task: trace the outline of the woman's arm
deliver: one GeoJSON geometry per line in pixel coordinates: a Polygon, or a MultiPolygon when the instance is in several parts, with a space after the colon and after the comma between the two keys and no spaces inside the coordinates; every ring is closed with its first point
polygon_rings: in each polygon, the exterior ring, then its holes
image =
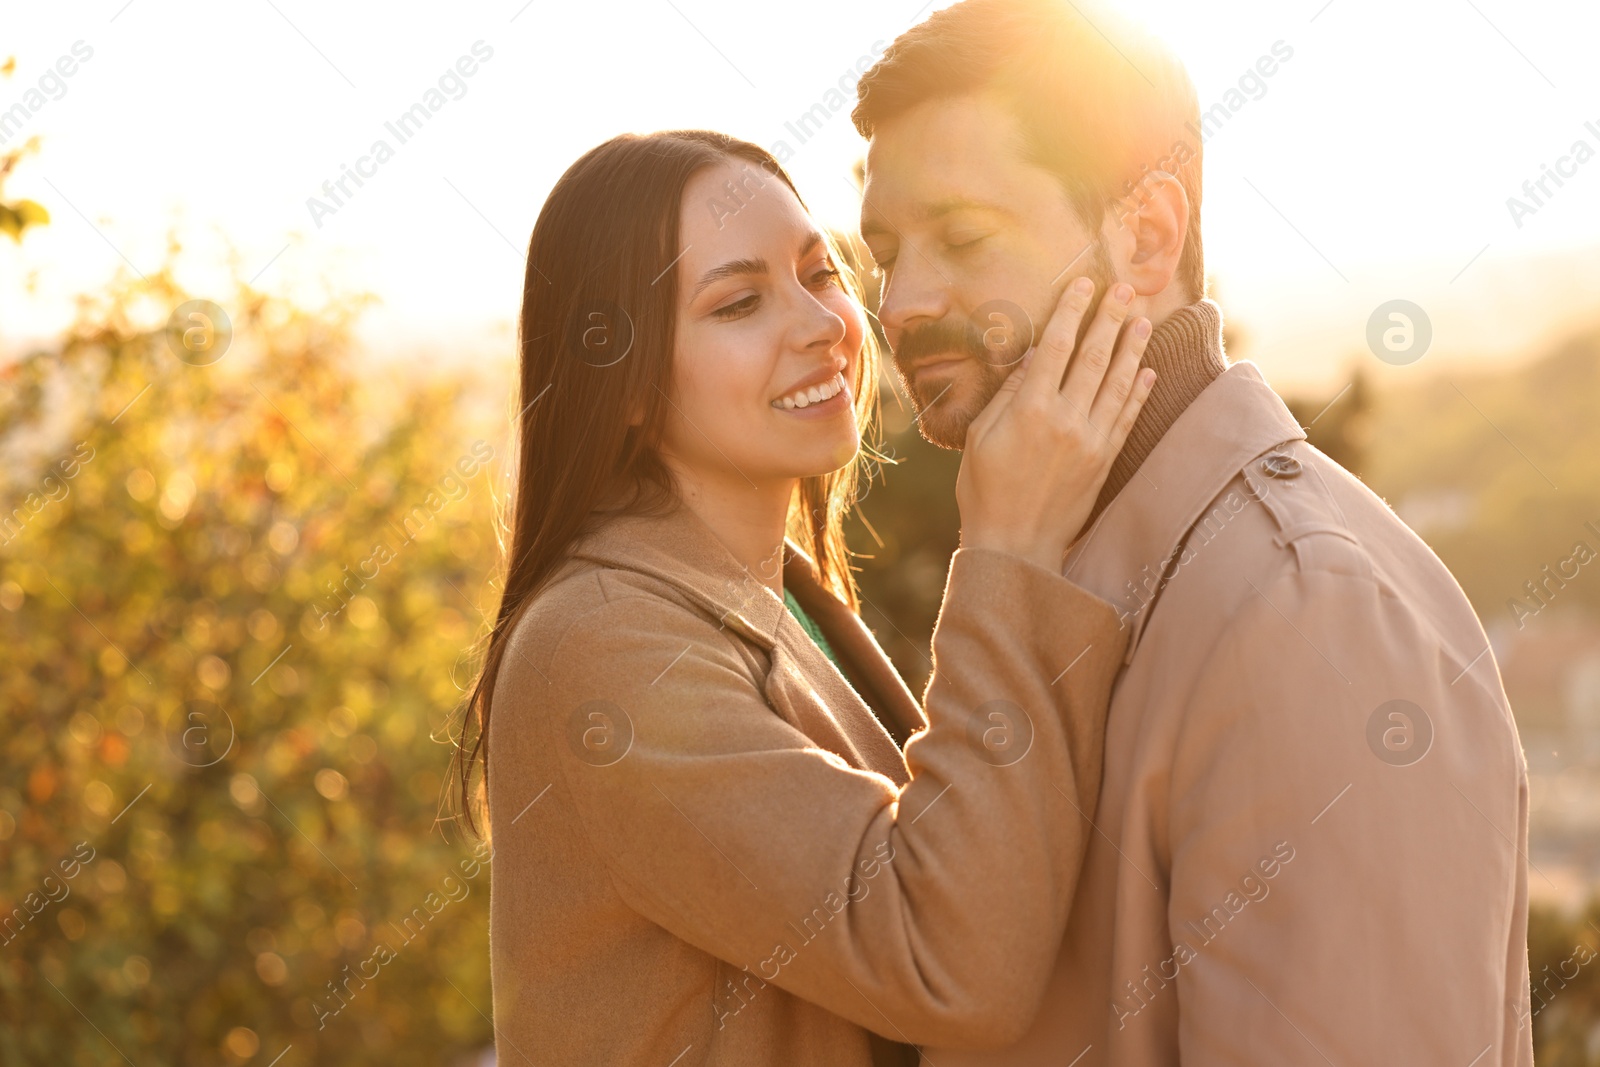
{"type": "Polygon", "coordinates": [[[614,599],[577,621],[551,655],[541,677],[510,655],[503,685],[512,717],[534,716],[560,755],[560,780],[620,894],[631,907],[676,936],[750,973],[714,1007],[720,1025],[735,1026],[742,1001],[771,983],[894,1039],[951,1046],[1002,1044],[1019,1037],[1034,1014],[1066,924],[1098,784],[1104,706],[1126,642],[1113,609],[1058,575],[1010,554],[964,548],[955,557],[934,644],[935,674],[927,695],[930,729],[912,741],[905,754],[914,778],[903,790],[822,750],[772,712],[727,633],[685,607],[643,592],[614,599]],[[568,739],[596,711],[632,731],[622,758],[601,766],[568,739]]]}

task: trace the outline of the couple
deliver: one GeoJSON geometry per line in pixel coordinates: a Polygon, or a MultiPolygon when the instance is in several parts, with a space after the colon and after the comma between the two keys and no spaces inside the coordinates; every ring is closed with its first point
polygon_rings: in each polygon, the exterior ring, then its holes
{"type": "Polygon", "coordinates": [[[1218,307],[1203,298],[1199,146],[1182,141],[1199,108],[1182,65],[1144,32],[1062,0],[964,0],[904,34],[861,80],[853,120],[869,142],[860,230],[882,277],[879,317],[926,438],[964,452],[957,490],[962,528],[933,642],[933,674],[919,706],[861,622],[842,531],[877,390],[876,352],[856,280],[769,153],[721,134],[685,131],[613,138],[576,161],[551,192],[531,236],[521,324],[520,454],[502,606],[469,712],[463,799],[485,796],[496,847],[490,929],[498,1057],[502,1064],[989,1064],[1532,1064],[1526,940],[1527,782],[1520,744],[1481,625],[1447,570],[1376,496],[1316,449],[1252,364],[1225,362],[1218,307]]]}

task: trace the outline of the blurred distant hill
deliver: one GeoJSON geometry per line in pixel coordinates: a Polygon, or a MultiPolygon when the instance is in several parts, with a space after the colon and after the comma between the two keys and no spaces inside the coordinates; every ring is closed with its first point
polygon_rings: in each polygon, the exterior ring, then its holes
{"type": "MultiPolygon", "coordinates": [[[[1429,542],[1451,568],[1490,629],[1517,623],[1506,601],[1526,596],[1524,582],[1541,580],[1541,568],[1566,560],[1581,539],[1600,552],[1600,539],[1583,524],[1600,522],[1600,328],[1599,324],[1568,339],[1540,358],[1501,373],[1445,374],[1421,378],[1415,386],[1376,399],[1365,478],[1429,542]]],[[[1586,569],[1556,592],[1553,600],[1566,610],[1600,611],[1600,577],[1586,569]]]]}

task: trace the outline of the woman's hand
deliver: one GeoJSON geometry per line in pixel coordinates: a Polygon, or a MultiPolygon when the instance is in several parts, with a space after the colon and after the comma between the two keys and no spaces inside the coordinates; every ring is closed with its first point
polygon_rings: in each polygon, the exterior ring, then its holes
{"type": "Polygon", "coordinates": [[[1090,514],[1101,489],[1155,381],[1155,371],[1138,367],[1152,327],[1148,319],[1139,318],[1123,329],[1134,290],[1124,283],[1113,286],[1074,355],[1074,341],[1095,289],[1091,278],[1079,278],[1064,290],[1041,339],[969,427],[956,488],[964,547],[986,547],[1020,555],[1055,572],[1090,514]]]}

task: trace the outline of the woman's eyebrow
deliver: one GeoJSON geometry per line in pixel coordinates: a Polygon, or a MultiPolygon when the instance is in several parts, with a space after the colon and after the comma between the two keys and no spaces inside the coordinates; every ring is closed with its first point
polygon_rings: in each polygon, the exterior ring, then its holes
{"type": "Polygon", "coordinates": [[[728,277],[753,274],[762,275],[768,272],[768,263],[762,258],[746,258],[726,262],[708,270],[702,276],[692,293],[696,296],[708,286],[717,281],[728,277]]]}
{"type": "MultiPolygon", "coordinates": [[[[691,299],[713,283],[725,278],[742,275],[763,275],[768,273],[769,267],[765,259],[759,258],[744,258],[726,262],[707,270],[701,277],[691,295],[691,299]]],[[[824,239],[820,231],[811,231],[803,240],[798,254],[802,257],[814,250],[824,239]]]]}

